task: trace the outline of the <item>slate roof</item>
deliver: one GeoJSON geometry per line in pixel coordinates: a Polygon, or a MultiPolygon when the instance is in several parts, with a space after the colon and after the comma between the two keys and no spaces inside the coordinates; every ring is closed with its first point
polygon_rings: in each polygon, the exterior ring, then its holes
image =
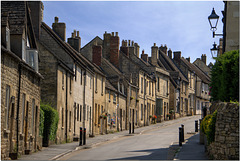
{"type": "Polygon", "coordinates": [[[91,71],[93,70],[98,73],[102,75],[106,75],[100,70],[102,69],[98,69],[95,65],[82,55],[79,53],[74,49],[66,42],[65,42],[60,38],[59,37],[48,25],[43,22],[42,23],[42,27],[47,31],[65,50],[65,51],[69,53],[69,55],[73,57],[73,59],[77,59],[80,63],[86,67],[91,71]]]}
{"type": "Polygon", "coordinates": [[[174,71],[179,72],[179,75],[182,80],[186,82],[188,82],[187,78],[186,78],[182,72],[169,57],[161,51],[159,51],[159,53],[161,56],[160,58],[163,65],[164,65],[166,69],[170,71],[174,71]],[[161,59],[162,56],[163,59],[161,59]]]}
{"type": "Polygon", "coordinates": [[[114,87],[113,86],[109,81],[109,80],[106,79],[106,83],[105,84],[106,88],[107,88],[113,91],[118,93],[118,90],[114,87]]]}
{"type": "Polygon", "coordinates": [[[209,75],[207,75],[202,71],[201,70],[199,67],[194,64],[191,63],[186,60],[187,59],[181,58],[182,61],[193,71],[194,71],[197,76],[201,79],[202,79],[203,82],[209,84],[211,80],[208,76],[209,75]]]}

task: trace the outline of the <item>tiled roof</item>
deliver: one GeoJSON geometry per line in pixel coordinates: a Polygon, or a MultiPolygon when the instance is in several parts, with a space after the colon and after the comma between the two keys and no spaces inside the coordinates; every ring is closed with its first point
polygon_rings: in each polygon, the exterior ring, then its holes
{"type": "Polygon", "coordinates": [[[97,36],[94,38],[80,49],[81,50],[90,44],[95,40],[98,39],[102,41],[104,41],[98,36],[97,36]]]}

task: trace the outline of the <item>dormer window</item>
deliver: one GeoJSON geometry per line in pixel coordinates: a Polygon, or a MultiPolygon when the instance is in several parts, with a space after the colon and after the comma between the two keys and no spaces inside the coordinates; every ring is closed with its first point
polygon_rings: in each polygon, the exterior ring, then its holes
{"type": "Polygon", "coordinates": [[[38,72],[38,51],[33,49],[28,49],[26,53],[28,54],[26,54],[27,58],[27,64],[28,64],[33,68],[34,68],[35,71],[38,72]]]}
{"type": "Polygon", "coordinates": [[[10,49],[10,31],[8,27],[6,27],[6,47],[9,51],[10,49]]]}

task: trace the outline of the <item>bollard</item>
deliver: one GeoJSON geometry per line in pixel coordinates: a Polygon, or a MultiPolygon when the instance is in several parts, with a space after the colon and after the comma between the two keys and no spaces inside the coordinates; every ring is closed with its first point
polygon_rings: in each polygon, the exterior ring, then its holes
{"type": "Polygon", "coordinates": [[[80,135],[79,142],[79,146],[82,146],[82,127],[80,127],[80,135]]]}
{"type": "Polygon", "coordinates": [[[182,142],[184,142],[184,124],[181,124],[182,130],[182,142]]]}
{"type": "Polygon", "coordinates": [[[133,126],[132,133],[134,133],[134,123],[133,121],[133,126]]]}
{"type": "MultiPolygon", "coordinates": [[[[201,132],[201,128],[200,128],[199,133],[200,138],[199,141],[200,139],[199,143],[201,144],[204,144],[204,135],[202,131],[201,132]]],[[[201,125],[202,119],[199,119],[199,123],[201,127],[201,125]]]]}
{"type": "Polygon", "coordinates": [[[86,128],[84,128],[83,139],[83,145],[86,145],[86,128]]]}
{"type": "Polygon", "coordinates": [[[195,120],[195,132],[198,132],[198,120],[195,120]]]}
{"type": "Polygon", "coordinates": [[[131,134],[131,123],[129,121],[129,134],[131,134]]]}
{"type": "Polygon", "coordinates": [[[179,127],[179,146],[182,146],[182,127],[179,127]]]}

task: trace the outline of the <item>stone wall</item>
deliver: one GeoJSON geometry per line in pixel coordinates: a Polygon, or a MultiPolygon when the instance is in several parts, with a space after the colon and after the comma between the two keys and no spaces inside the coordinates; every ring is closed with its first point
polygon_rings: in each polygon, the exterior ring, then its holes
{"type": "Polygon", "coordinates": [[[231,103],[217,103],[217,105],[213,105],[215,109],[217,109],[216,129],[215,130],[215,142],[211,143],[207,148],[209,156],[217,160],[229,160],[233,159],[238,160],[239,158],[239,105],[231,103]]]}

